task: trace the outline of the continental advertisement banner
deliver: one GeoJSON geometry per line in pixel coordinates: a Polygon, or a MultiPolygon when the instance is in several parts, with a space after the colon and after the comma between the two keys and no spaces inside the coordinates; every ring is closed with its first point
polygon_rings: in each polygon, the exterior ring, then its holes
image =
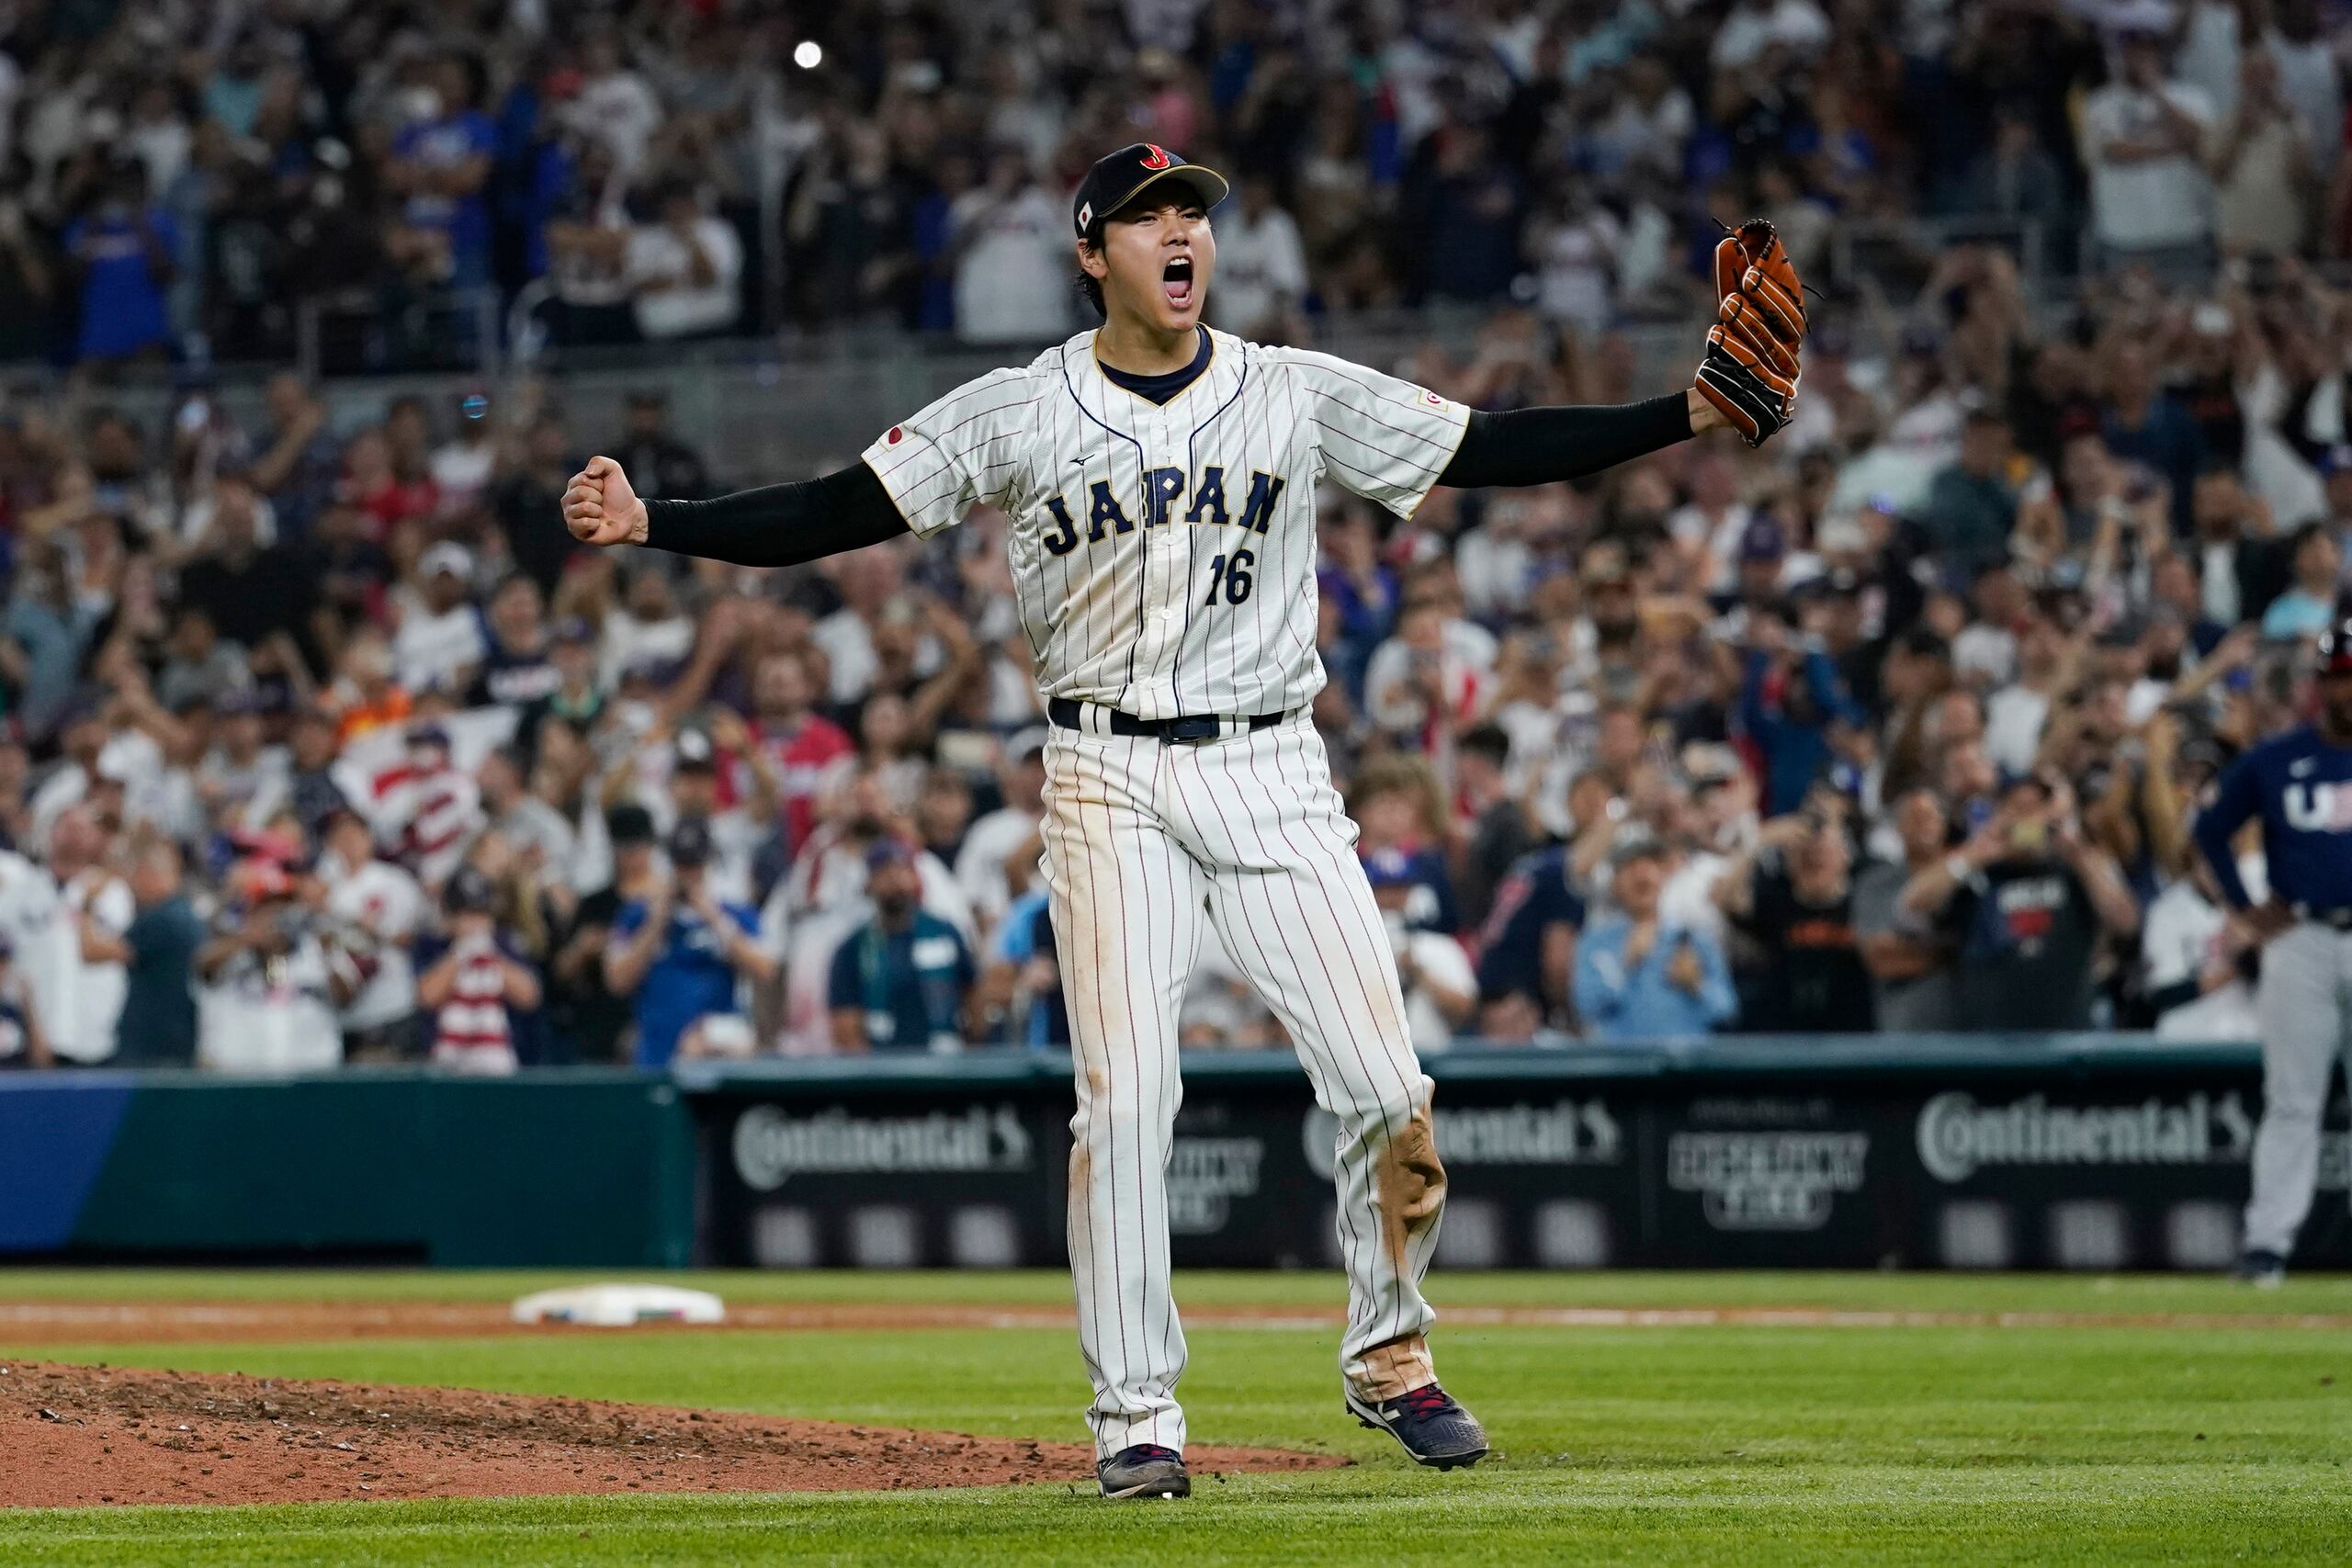
{"type": "MultiPolygon", "coordinates": [[[[1438,1059],[1433,1133],[1450,1180],[1441,1268],[1746,1267],[2196,1270],[2226,1269],[2234,1256],[2262,1096],[2255,1054],[2228,1048],[2123,1050],[2114,1038],[2073,1042],[1968,1042],[1908,1050],[1880,1041],[1874,1058],[1774,1043],[1736,1042],[1634,1058],[1483,1053],[1438,1059]]],[[[718,1077],[687,1088],[705,1154],[697,1253],[708,1263],[781,1267],[1038,1266],[1061,1262],[1071,1101],[1063,1065],[1042,1060],[1026,1080],[1000,1073],[977,1098],[944,1069],[864,1086],[718,1077]]],[[[1178,1266],[1317,1268],[1337,1262],[1331,1174],[1340,1127],[1288,1063],[1210,1057],[1190,1065],[1165,1171],[1171,1250],[1178,1266]]],[[[2318,1198],[2297,1263],[2352,1267],[2352,1138],[2339,1091],[2324,1128],[2318,1198]]]]}

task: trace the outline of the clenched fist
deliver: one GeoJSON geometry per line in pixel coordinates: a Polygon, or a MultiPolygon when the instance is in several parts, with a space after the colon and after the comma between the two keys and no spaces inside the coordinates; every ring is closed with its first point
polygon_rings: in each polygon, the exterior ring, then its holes
{"type": "Polygon", "coordinates": [[[644,544],[648,536],[648,515],[643,502],[637,497],[620,464],[604,456],[596,456],[569,482],[561,503],[565,523],[571,536],[580,542],[600,547],[627,543],[644,544]]]}

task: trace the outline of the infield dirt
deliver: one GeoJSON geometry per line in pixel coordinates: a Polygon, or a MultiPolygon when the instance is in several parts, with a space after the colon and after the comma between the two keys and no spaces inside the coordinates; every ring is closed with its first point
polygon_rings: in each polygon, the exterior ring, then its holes
{"type": "MultiPolygon", "coordinates": [[[[1092,1452],[1082,1446],[724,1413],[468,1391],[10,1361],[0,1373],[0,1506],[254,1503],[578,1494],[876,1490],[1065,1481],[1092,1485],[1092,1452]]],[[[1283,1450],[1197,1447],[1187,1453],[1194,1472],[1299,1470],[1339,1466],[1340,1459],[1283,1450]]]]}
{"type": "MultiPolygon", "coordinates": [[[[730,1303],[723,1325],[647,1323],[625,1331],[556,1324],[517,1324],[503,1303],[402,1300],[250,1301],[36,1299],[0,1302],[0,1342],[18,1345],[312,1342],[356,1338],[608,1333],[1047,1328],[1075,1329],[1070,1306],[897,1302],[730,1303]]],[[[1442,1319],[1448,1327],[1685,1328],[1720,1326],[1863,1329],[1936,1327],[2352,1330],[2352,1313],[2259,1314],[2216,1312],[1920,1310],[1690,1304],[1683,1305],[1444,1306],[1442,1319]]],[[[1206,1304],[1183,1308],[1187,1325],[1336,1331],[1345,1321],[1340,1309],[1289,1305],[1206,1304]]]]}

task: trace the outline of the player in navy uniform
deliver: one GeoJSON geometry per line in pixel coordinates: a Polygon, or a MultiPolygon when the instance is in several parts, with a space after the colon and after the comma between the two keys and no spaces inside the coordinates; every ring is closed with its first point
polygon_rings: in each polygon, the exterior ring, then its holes
{"type": "Polygon", "coordinates": [[[2226,899],[2265,941],[2258,994],[2265,1078],[2265,1107],[2254,1146],[2252,1188],[2238,1278],[2266,1288],[2278,1285],[2314,1194],[2321,1120],[2329,1079],[2346,1038],[2347,997],[2352,997],[2352,619],[2321,634],[2313,655],[2320,696],[2318,718],[2255,747],[2228,769],[2195,827],[2196,840],[2226,899]],[[2247,820],[2259,818],[2271,896],[2254,907],[2238,873],[2232,839],[2247,820]]]}

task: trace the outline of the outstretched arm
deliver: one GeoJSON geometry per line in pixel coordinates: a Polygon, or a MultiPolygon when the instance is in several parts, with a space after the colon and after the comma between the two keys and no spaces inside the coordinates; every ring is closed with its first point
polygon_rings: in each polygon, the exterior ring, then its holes
{"type": "Polygon", "coordinates": [[[747,566],[775,567],[798,564],[889,539],[909,532],[908,524],[873,470],[862,461],[815,479],[739,491],[707,501],[639,500],[618,463],[599,455],[571,480],[563,501],[564,520],[574,539],[599,546],[630,543],[747,566]]]}
{"type": "Polygon", "coordinates": [[[1577,479],[1663,448],[1725,423],[1713,405],[1692,388],[1681,392],[1623,405],[1542,407],[1501,412],[1473,412],[1456,452],[1436,482],[1457,488],[1539,485],[1577,479]]]}

